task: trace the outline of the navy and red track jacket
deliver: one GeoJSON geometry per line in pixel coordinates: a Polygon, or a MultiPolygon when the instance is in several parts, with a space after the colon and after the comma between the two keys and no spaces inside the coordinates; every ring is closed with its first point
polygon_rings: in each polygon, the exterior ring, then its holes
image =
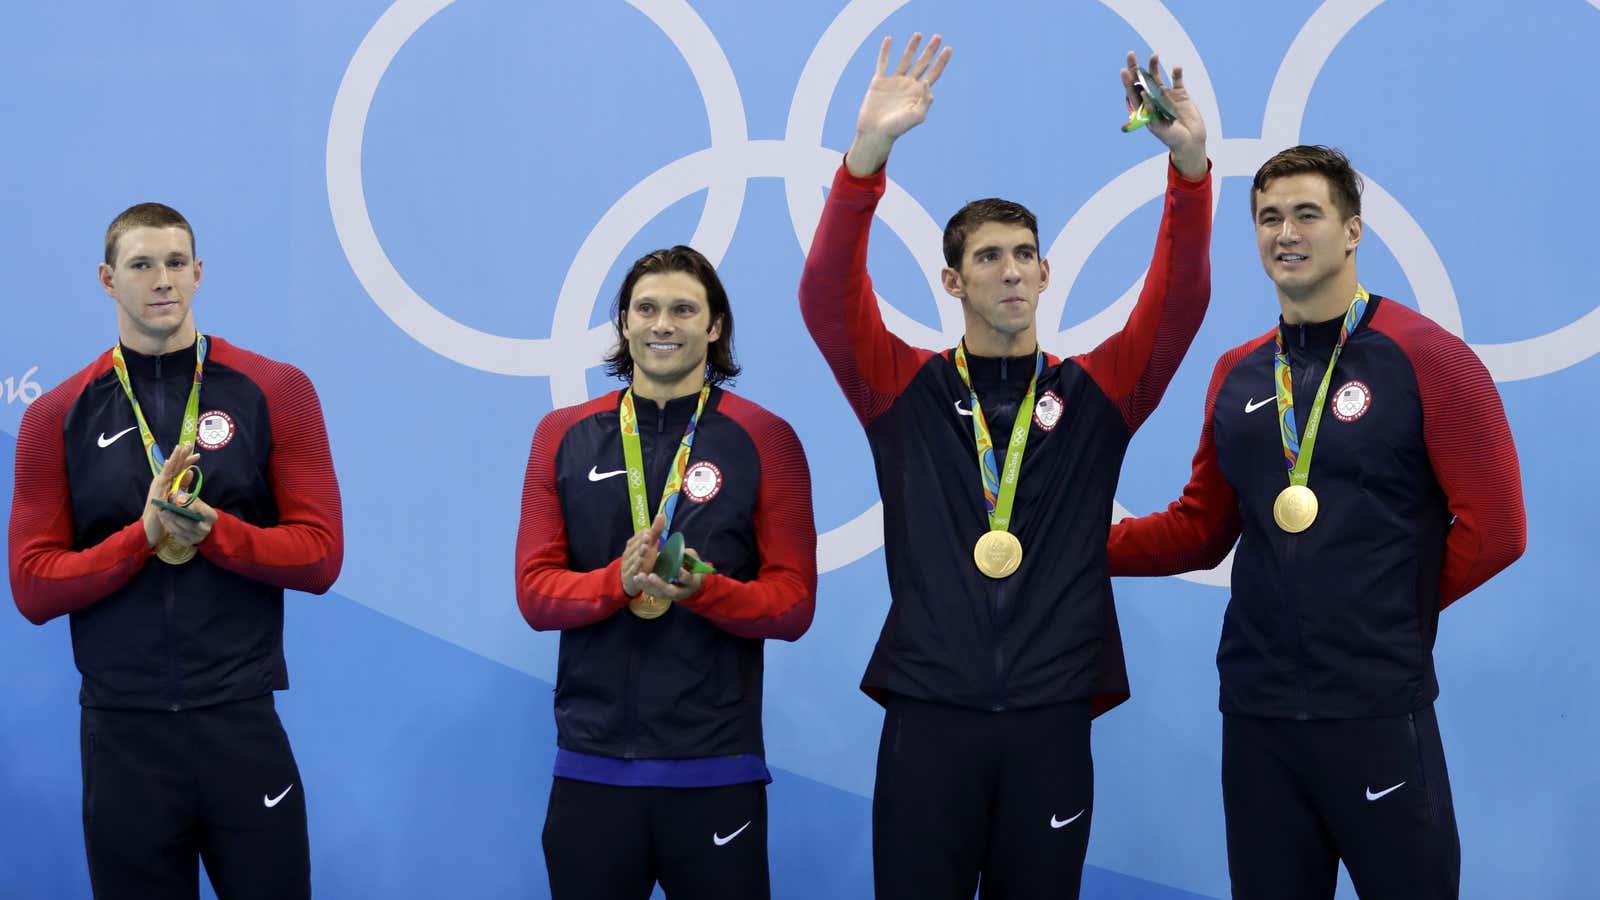
{"type": "MultiPolygon", "coordinates": [[[[1037,386],[1039,403],[1023,460],[1011,528],[1025,549],[1021,566],[1009,579],[991,580],[976,570],[971,550],[988,527],[965,387],[953,363],[953,353],[913,348],[885,329],[866,268],[868,231],[887,176],[855,177],[840,166],[801,278],[800,299],[805,321],[869,438],[884,509],[885,550],[892,604],[861,686],[878,700],[885,692],[970,708],[998,710],[1089,700],[1098,713],[1128,698],[1128,685],[1105,557],[1109,514],[1125,449],[1133,433],[1155,407],[1203,319],[1209,296],[1210,177],[1190,183],[1170,167],[1163,219],[1145,286],[1125,328],[1091,351],[1065,360],[1049,355],[1037,386]]],[[[973,382],[1001,457],[1034,364],[1031,356],[1006,360],[968,356],[973,382]]]]}
{"type": "MultiPolygon", "coordinates": [[[[1308,476],[1321,508],[1311,528],[1299,534],[1285,533],[1272,520],[1272,502],[1288,482],[1274,398],[1274,331],[1223,354],[1211,379],[1191,481],[1169,510],[1114,525],[1108,546],[1113,575],[1160,575],[1214,567],[1239,539],[1218,656],[1223,713],[1264,717],[1314,719],[1400,715],[1430,704],[1438,693],[1432,653],[1440,610],[1512,563],[1525,549],[1526,530],[1518,459],[1500,398],[1486,368],[1461,340],[1400,303],[1375,296],[1337,361],[1308,476]]],[[[1340,332],[1342,317],[1322,323],[1280,326],[1290,357],[1297,425],[1303,429],[1340,332]]]]}
{"type": "MultiPolygon", "coordinates": [[[[199,443],[203,498],[219,515],[192,562],[173,567],[155,560],[140,521],[152,477],[130,404],[112,368],[110,350],[29,406],[22,419],[16,454],[14,499],[8,535],[11,590],[20,612],[36,625],[69,613],[75,659],[83,678],[80,700],[87,707],[179,710],[253,698],[289,686],[282,646],[283,589],[324,593],[338,576],[343,556],[342,510],[318,398],[309,380],[299,370],[210,337],[200,401],[201,419],[230,423],[199,443]]],[[[150,357],[123,348],[131,383],[156,440],[170,453],[177,439],[195,368],[195,347],[150,357]]]]}
{"type": "MultiPolygon", "coordinates": [[[[800,442],[786,421],[722,388],[713,388],[698,426],[671,528],[719,571],[705,577],[700,590],[652,621],[629,614],[620,579],[620,553],[633,532],[618,414],[622,391],[549,413],[536,429],[527,466],[516,552],[516,596],[525,619],[536,630],[561,630],[555,703],[559,747],[581,753],[627,759],[677,759],[762,753],[763,638],[796,639],[808,629],[814,612],[817,573],[809,472],[800,442]]],[[[698,401],[698,393],[659,404],[635,395],[649,509],[656,510],[673,458],[698,401]]]]}

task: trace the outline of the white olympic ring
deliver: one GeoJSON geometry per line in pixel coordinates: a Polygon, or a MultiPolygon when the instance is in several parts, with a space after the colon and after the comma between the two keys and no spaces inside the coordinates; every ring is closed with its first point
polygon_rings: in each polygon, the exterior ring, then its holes
{"type": "MultiPolygon", "coordinates": [[[[330,209],[341,245],[363,287],[387,316],[417,342],[463,365],[501,374],[548,376],[557,406],[587,400],[586,369],[609,347],[611,324],[587,325],[609,266],[645,225],[674,203],[704,188],[708,198],[691,242],[717,265],[731,242],[750,177],[782,178],[792,226],[803,253],[810,243],[839,154],[821,145],[823,121],[846,64],[873,30],[908,0],[851,0],[826,29],[801,72],[782,141],[749,140],[742,100],[727,57],[703,20],[684,0],[626,0],[656,24],[685,58],[702,95],[710,122],[711,146],[665,165],[628,190],[591,229],[563,280],[549,339],[510,338],[478,331],[440,313],[410,288],[385,254],[372,226],[363,190],[361,154],[367,117],[380,80],[407,40],[453,0],[397,0],[376,22],[354,54],[339,87],[330,119],[326,163],[330,209]]],[[[1169,58],[1186,59],[1186,81],[1215,137],[1210,146],[1215,178],[1249,177],[1271,152],[1299,142],[1303,113],[1323,66],[1349,31],[1384,0],[1327,0],[1307,19],[1286,53],[1269,93],[1259,138],[1226,138],[1215,92],[1197,49],[1170,11],[1157,0],[1100,0],[1152,47],[1162,47],[1169,58]]],[[[1040,301],[1040,321],[1058,323],[1072,286],[1091,254],[1118,223],[1163,192],[1165,152],[1140,162],[1101,188],[1071,217],[1048,249],[1055,277],[1040,301]]],[[[1423,311],[1451,333],[1463,334],[1460,308],[1443,261],[1418,223],[1387,190],[1365,173],[1364,217],[1394,254],[1423,311]]],[[[940,328],[923,325],[879,298],[886,326],[913,345],[942,348],[960,339],[960,306],[940,289],[940,226],[892,179],[877,214],[905,244],[925,274],[939,313],[940,328]]],[[[1599,307],[1562,328],[1523,341],[1472,345],[1497,381],[1521,380],[1559,371],[1600,351],[1599,307]]],[[[844,567],[883,545],[881,502],[819,537],[818,560],[822,572],[844,567]]],[[[1142,285],[1142,275],[1114,303],[1051,339],[1062,354],[1088,349],[1123,326],[1142,285]]],[[[1214,570],[1179,577],[1220,586],[1227,585],[1232,555],[1214,570]]],[[[1129,514],[1118,502],[1113,519],[1129,514]]]]}

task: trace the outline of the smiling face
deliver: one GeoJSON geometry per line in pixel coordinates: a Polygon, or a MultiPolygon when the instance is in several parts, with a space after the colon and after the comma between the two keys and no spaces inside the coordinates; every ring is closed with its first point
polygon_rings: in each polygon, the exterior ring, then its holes
{"type": "Polygon", "coordinates": [[[966,342],[971,353],[987,356],[1018,355],[1032,351],[1036,343],[1036,316],[1039,297],[1049,282],[1049,263],[1040,256],[1036,236],[1027,226],[990,220],[968,233],[959,268],[948,267],[942,272],[945,290],[962,301],[966,322],[966,342]]]}
{"type": "Polygon", "coordinates": [[[699,390],[703,382],[709,345],[721,336],[721,321],[712,319],[705,286],[692,274],[680,270],[642,275],[634,284],[622,325],[622,336],[631,353],[634,390],[642,396],[661,401],[689,394],[699,390]]]}
{"type": "Polygon", "coordinates": [[[202,276],[202,263],[193,257],[193,243],[189,232],[181,226],[142,226],[129,229],[116,238],[113,262],[99,264],[99,280],[105,292],[117,302],[119,338],[129,348],[142,353],[159,354],[181,349],[193,342],[195,333],[191,305],[202,276]]]}
{"type": "Polygon", "coordinates": [[[1332,194],[1330,183],[1322,173],[1304,172],[1270,179],[1253,196],[1258,251],[1264,270],[1276,286],[1287,321],[1322,321],[1343,311],[1356,287],[1355,252],[1363,233],[1360,215],[1344,215],[1332,194]]]}

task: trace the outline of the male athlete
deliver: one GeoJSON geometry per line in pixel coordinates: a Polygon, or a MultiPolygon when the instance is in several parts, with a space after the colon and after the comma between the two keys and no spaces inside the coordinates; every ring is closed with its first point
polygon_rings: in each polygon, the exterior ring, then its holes
{"type": "MultiPolygon", "coordinates": [[[[1094,804],[1089,720],[1129,694],[1103,547],[1118,474],[1129,439],[1157,403],[1203,317],[1209,294],[1210,185],[1203,124],[1176,69],[1168,97],[1177,118],[1150,124],[1172,153],[1163,219],[1141,296],[1124,329],[1087,354],[1061,360],[1038,346],[1036,310],[1050,273],[1033,215],[1015,202],[978,200],[958,210],[945,229],[943,287],[962,304],[966,332],[957,348],[938,352],[911,347],[884,328],[866,269],[868,229],[885,185],[884,167],[894,141],[924,120],[949,54],[936,35],[919,57],[915,34],[891,73],[887,38],[859,115],[856,137],[835,178],[805,268],[799,294],[805,321],[869,438],[882,497],[891,608],[861,686],[887,708],[878,759],[873,828],[875,881],[878,898],[971,898],[981,876],[983,897],[1077,897],[1094,804]]],[[[1130,106],[1147,101],[1135,88],[1138,66],[1130,53],[1122,77],[1130,106]]]]}
{"type": "Polygon", "coordinates": [[[617,344],[606,364],[628,387],[547,415],[536,429],[526,474],[516,556],[517,597],[522,613],[533,629],[562,631],[555,694],[558,749],[543,841],[552,895],[557,900],[646,900],[658,881],[669,896],[738,900],[769,897],[764,747],[762,734],[763,640],[800,638],[812,621],[817,577],[809,473],[801,446],[787,422],[721,386],[740,371],[733,356],[733,318],[727,295],[711,263],[687,246],[645,254],[626,274],[616,301],[617,344]],[[681,563],[656,565],[682,552],[681,563]]]}
{"type": "Polygon", "coordinates": [[[1255,175],[1250,200],[1261,263],[1275,286],[1281,318],[1275,329],[1225,353],[1214,367],[1191,481],[1168,511],[1117,523],[1108,541],[1112,575],[1162,575],[1214,567],[1239,540],[1218,654],[1223,735],[1222,784],[1234,898],[1333,898],[1340,859],[1363,900],[1453,898],[1459,893],[1459,844],[1434,701],[1439,692],[1432,657],[1440,610],[1519,558],[1526,540],[1519,465],[1501,401],[1486,368],[1463,342],[1417,312],[1366,290],[1357,279],[1356,252],[1363,235],[1359,178],[1344,155],[1327,147],[1296,146],[1271,157],[1255,175]]]}
{"type": "Polygon", "coordinates": [[[18,609],[35,625],[70,614],[74,658],[80,671],[84,833],[91,883],[96,898],[196,898],[200,860],[219,898],[302,898],[311,896],[305,791],[271,694],[289,687],[282,642],[284,589],[326,592],[341,570],[343,542],[340,500],[317,395],[302,372],[197,331],[191,306],[203,274],[190,225],[176,210],[146,202],[117,215],[106,233],[99,283],[116,304],[119,343],[26,409],[18,438],[9,549],[10,583],[18,609]]]}

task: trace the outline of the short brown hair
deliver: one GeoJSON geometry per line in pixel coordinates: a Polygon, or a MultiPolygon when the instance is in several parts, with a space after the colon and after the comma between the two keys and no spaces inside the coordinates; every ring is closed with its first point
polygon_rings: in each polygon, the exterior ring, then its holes
{"type": "Polygon", "coordinates": [[[1345,219],[1360,215],[1362,182],[1346,155],[1338,149],[1320,145],[1299,145],[1279,152],[1264,163],[1255,175],[1250,193],[1250,201],[1252,220],[1256,212],[1256,194],[1264,190],[1269,182],[1277,178],[1308,173],[1321,175],[1326,179],[1332,201],[1345,219]]]}
{"type": "Polygon", "coordinates": [[[1017,203],[997,198],[987,198],[969,202],[954,214],[946,225],[943,236],[943,252],[946,263],[951,269],[960,269],[967,241],[973,232],[987,222],[997,222],[1026,227],[1032,235],[1037,248],[1038,242],[1037,219],[1031,211],[1017,203]]]}
{"type": "Polygon", "coordinates": [[[604,360],[608,374],[631,384],[633,374],[633,360],[628,343],[623,334],[633,291],[639,279],[647,275],[683,272],[696,278],[705,289],[711,323],[722,322],[719,337],[708,345],[705,372],[706,381],[715,386],[734,378],[742,371],[733,356],[734,323],[729,299],[713,265],[700,253],[685,244],[649,252],[633,263],[624,278],[613,306],[613,317],[618,344],[604,360]]]}
{"type": "Polygon", "coordinates": [[[165,228],[170,227],[180,227],[188,234],[191,245],[191,255],[194,255],[195,240],[192,228],[183,215],[173,208],[159,203],[149,202],[135,205],[123,211],[108,226],[105,237],[105,263],[115,267],[117,243],[121,236],[130,230],[141,227],[165,228]]]}

